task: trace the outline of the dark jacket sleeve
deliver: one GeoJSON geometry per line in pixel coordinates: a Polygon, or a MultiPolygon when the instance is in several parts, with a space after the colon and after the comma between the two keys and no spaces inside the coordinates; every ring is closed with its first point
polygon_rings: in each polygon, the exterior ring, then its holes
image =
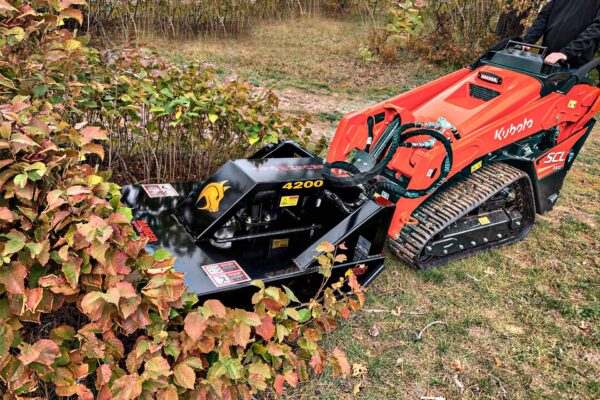
{"type": "Polygon", "coordinates": [[[543,7],[535,21],[524,39],[524,43],[535,44],[545,33],[546,29],[549,18],[554,4],[556,0],[553,0],[547,4],[543,7]]]}
{"type": "Polygon", "coordinates": [[[592,24],[575,39],[562,49],[561,52],[569,57],[575,57],[577,56],[591,47],[596,45],[600,39],[600,10],[594,20],[592,24]]]}

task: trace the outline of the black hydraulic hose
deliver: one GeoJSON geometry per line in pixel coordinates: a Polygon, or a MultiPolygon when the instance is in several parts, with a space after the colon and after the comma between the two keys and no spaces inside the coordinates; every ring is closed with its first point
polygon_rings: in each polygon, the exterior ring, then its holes
{"type": "Polygon", "coordinates": [[[373,195],[368,195],[364,193],[361,194],[357,200],[353,202],[346,202],[343,200],[336,194],[328,190],[324,190],[324,196],[329,200],[336,205],[338,209],[342,210],[344,213],[349,214],[353,213],[357,209],[365,203],[373,195]]]}
{"type": "Polygon", "coordinates": [[[428,129],[421,129],[412,131],[402,137],[402,143],[406,142],[409,139],[419,136],[429,136],[441,142],[445,149],[446,155],[441,165],[440,175],[431,186],[425,189],[415,190],[410,190],[402,186],[386,182],[378,182],[376,186],[378,190],[384,190],[392,193],[398,196],[406,198],[417,198],[429,195],[435,191],[444,184],[453,167],[453,159],[452,142],[441,133],[440,132],[428,129]]]}
{"type": "Polygon", "coordinates": [[[446,152],[446,156],[441,166],[440,175],[432,185],[426,189],[416,190],[410,190],[406,187],[394,184],[384,182],[378,183],[376,189],[385,190],[401,197],[410,198],[418,198],[428,195],[432,193],[444,184],[453,166],[453,157],[452,142],[443,133],[430,129],[418,129],[403,135],[405,131],[415,128],[421,128],[426,125],[419,123],[411,123],[400,126],[393,136],[389,150],[383,160],[368,171],[359,173],[357,168],[353,165],[346,162],[337,162],[325,165],[323,171],[323,177],[334,187],[354,187],[368,182],[374,179],[381,174],[395,155],[399,147],[434,147],[431,141],[426,146],[422,143],[416,146],[410,143],[406,143],[409,139],[420,136],[428,136],[442,143],[446,152]],[[332,169],[339,169],[354,175],[348,176],[340,176],[333,173],[332,169]]]}
{"type": "Polygon", "coordinates": [[[352,165],[353,171],[348,170],[348,168],[351,164],[344,162],[335,162],[331,164],[325,164],[322,174],[325,180],[335,187],[354,187],[367,182],[377,177],[387,166],[394,156],[400,144],[400,138],[405,131],[416,127],[417,125],[413,123],[409,123],[399,127],[397,132],[393,136],[390,148],[383,160],[374,166],[371,170],[361,173],[354,173],[358,169],[352,165]],[[340,176],[333,173],[333,169],[339,169],[346,172],[355,174],[351,176],[340,176]]]}

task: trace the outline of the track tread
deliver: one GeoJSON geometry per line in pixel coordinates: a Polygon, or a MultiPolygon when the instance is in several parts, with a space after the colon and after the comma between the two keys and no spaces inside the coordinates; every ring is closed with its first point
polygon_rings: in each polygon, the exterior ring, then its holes
{"type": "Polygon", "coordinates": [[[418,269],[425,269],[441,265],[445,262],[437,262],[432,265],[427,264],[423,265],[419,264],[418,259],[429,241],[448,226],[484,203],[505,187],[523,179],[529,180],[528,174],[507,164],[501,163],[495,163],[485,166],[471,175],[460,180],[452,186],[435,194],[416,210],[413,214],[421,223],[415,225],[405,226],[400,235],[399,239],[391,239],[389,243],[392,252],[399,258],[418,269]]]}

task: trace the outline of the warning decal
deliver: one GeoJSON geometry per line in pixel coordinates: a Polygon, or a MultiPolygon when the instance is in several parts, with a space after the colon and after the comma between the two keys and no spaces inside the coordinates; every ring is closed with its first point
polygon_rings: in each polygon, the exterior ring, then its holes
{"type": "Polygon", "coordinates": [[[149,198],[156,198],[175,197],[179,196],[178,192],[173,188],[171,184],[147,184],[142,186],[149,198]]]}
{"type": "Polygon", "coordinates": [[[292,207],[297,206],[299,202],[300,196],[283,196],[281,199],[280,203],[280,207],[292,207]]]}
{"type": "Polygon", "coordinates": [[[239,265],[236,261],[228,261],[226,262],[202,266],[202,268],[216,287],[224,287],[246,282],[251,280],[244,270],[239,265]]]}

